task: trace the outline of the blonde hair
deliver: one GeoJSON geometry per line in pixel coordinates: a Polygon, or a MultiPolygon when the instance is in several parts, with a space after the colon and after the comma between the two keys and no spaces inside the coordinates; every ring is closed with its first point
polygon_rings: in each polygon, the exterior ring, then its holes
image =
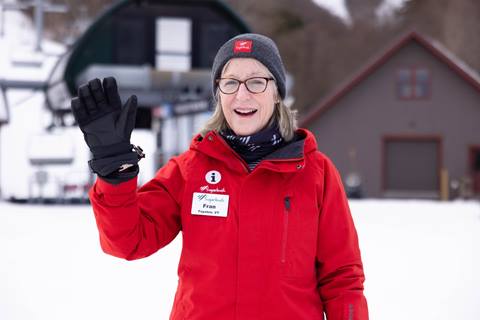
{"type": "MultiPolygon", "coordinates": [[[[297,126],[297,111],[292,109],[286,105],[282,99],[280,99],[278,90],[274,81],[277,102],[274,104],[274,112],[267,126],[272,125],[275,121],[278,126],[279,131],[283,139],[288,142],[293,139],[297,126]]],[[[217,88],[214,96],[216,103],[214,112],[204,126],[200,131],[200,136],[205,136],[210,131],[220,132],[229,128],[221,105],[219,89],[217,88]]],[[[225,64],[221,74],[223,74],[229,63],[231,60],[225,64]]],[[[264,65],[258,62],[260,64],[266,69],[270,76],[273,76],[264,65]]]]}

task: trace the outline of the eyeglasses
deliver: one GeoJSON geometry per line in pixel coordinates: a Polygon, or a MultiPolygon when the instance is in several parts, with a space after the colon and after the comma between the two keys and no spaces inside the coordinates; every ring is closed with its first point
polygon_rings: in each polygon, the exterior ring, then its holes
{"type": "Polygon", "coordinates": [[[247,90],[252,93],[256,94],[261,93],[265,91],[270,80],[275,80],[271,77],[253,77],[247,79],[243,81],[237,79],[229,78],[221,78],[216,80],[216,81],[221,92],[225,94],[234,94],[239,90],[240,84],[244,83],[247,90]]]}

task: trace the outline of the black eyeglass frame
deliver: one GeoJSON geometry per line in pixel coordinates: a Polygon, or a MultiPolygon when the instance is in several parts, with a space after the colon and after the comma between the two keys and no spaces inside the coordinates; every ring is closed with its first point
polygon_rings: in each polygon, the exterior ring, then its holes
{"type": "Polygon", "coordinates": [[[259,94],[265,92],[268,86],[269,81],[275,81],[275,78],[271,77],[261,77],[255,76],[257,77],[252,77],[244,80],[240,80],[233,78],[220,78],[216,79],[216,84],[217,84],[220,91],[225,94],[233,94],[237,93],[239,89],[241,84],[243,83],[248,91],[253,94],[259,94]],[[253,79],[262,79],[266,80],[265,88],[262,91],[258,92],[254,92],[250,90],[246,82],[253,79]],[[221,80],[234,80],[238,82],[238,85],[236,90],[232,92],[228,93],[224,92],[219,85],[221,80]]]}

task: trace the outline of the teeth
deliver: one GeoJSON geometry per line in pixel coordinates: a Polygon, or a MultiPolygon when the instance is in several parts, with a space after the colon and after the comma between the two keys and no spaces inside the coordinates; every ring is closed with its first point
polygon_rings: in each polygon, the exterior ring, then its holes
{"type": "Polygon", "coordinates": [[[256,109],[235,109],[234,108],[235,112],[243,114],[247,114],[252,113],[256,111],[256,109]]]}

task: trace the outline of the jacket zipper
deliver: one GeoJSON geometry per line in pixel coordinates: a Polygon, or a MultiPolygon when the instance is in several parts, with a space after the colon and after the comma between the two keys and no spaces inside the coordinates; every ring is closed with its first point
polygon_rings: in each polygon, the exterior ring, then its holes
{"type": "Polygon", "coordinates": [[[285,263],[286,259],[286,250],[288,234],[289,213],[291,208],[291,205],[290,196],[286,196],[284,199],[284,210],[283,223],[282,244],[281,259],[281,263],[285,263]]]}

